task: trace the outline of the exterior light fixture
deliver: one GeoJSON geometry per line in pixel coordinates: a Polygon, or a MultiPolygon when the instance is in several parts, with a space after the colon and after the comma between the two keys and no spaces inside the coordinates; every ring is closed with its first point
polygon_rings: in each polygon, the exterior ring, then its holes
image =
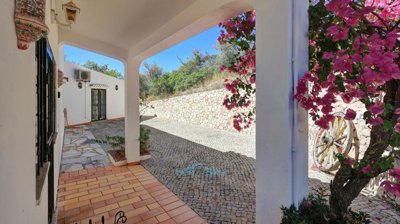
{"type": "Polygon", "coordinates": [[[115,85],[115,89],[117,92],[119,88],[118,85],[115,85]]]}
{"type": "Polygon", "coordinates": [[[78,84],[78,88],[81,89],[83,86],[82,82],[79,82],[78,84]]]}
{"type": "Polygon", "coordinates": [[[74,0],[70,0],[68,3],[64,4],[62,4],[62,9],[65,15],[65,21],[67,22],[62,22],[57,18],[58,14],[56,13],[54,9],[52,9],[53,15],[54,13],[54,18],[57,23],[58,24],[64,26],[71,27],[72,24],[76,23],[77,15],[78,14],[80,13],[80,8],[72,1],[74,0]]]}
{"type": "Polygon", "coordinates": [[[80,13],[80,8],[74,4],[75,3],[71,0],[71,1],[67,3],[62,5],[62,8],[65,14],[66,19],[67,23],[71,24],[76,22],[76,18],[78,13],[80,13]]]}

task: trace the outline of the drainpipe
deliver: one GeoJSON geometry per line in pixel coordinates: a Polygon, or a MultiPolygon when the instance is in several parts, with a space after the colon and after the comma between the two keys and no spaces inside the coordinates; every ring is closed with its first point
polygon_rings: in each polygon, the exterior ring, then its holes
{"type": "Polygon", "coordinates": [[[297,139],[297,129],[296,131],[297,123],[297,102],[293,99],[296,89],[297,79],[295,61],[296,63],[295,52],[295,24],[294,26],[295,20],[295,5],[294,0],[291,0],[290,8],[291,22],[291,73],[292,79],[291,88],[291,95],[290,93],[291,101],[291,184],[291,203],[296,203],[296,185],[295,181],[296,165],[297,149],[296,145],[297,139]]]}
{"type": "Polygon", "coordinates": [[[84,103],[84,109],[85,107],[84,112],[85,110],[84,117],[86,123],[87,115],[87,94],[88,96],[87,89],[87,84],[88,83],[84,82],[84,94],[85,98],[84,103]]]}
{"type": "Polygon", "coordinates": [[[306,43],[307,30],[303,30],[304,22],[307,22],[301,13],[303,13],[303,7],[307,7],[305,0],[291,0],[290,8],[291,20],[291,71],[292,81],[290,98],[291,96],[291,172],[291,181],[292,193],[291,191],[292,203],[296,204],[305,196],[306,190],[302,178],[308,178],[308,173],[298,169],[305,169],[304,165],[308,168],[307,164],[302,164],[308,162],[303,160],[303,152],[308,154],[308,150],[305,151],[299,151],[299,147],[303,148],[304,147],[308,148],[308,145],[303,145],[303,134],[308,130],[303,130],[303,128],[308,128],[307,116],[304,121],[298,119],[304,115],[300,114],[298,110],[299,106],[297,101],[293,97],[296,92],[296,87],[299,77],[298,73],[307,70],[307,68],[302,66],[304,62],[307,66],[309,56],[302,51],[307,51],[307,47],[302,45],[306,43]],[[307,175],[306,177],[300,176],[298,175],[307,175]],[[306,121],[306,124],[302,123],[306,121]],[[305,33],[301,32],[305,31],[305,33]]]}

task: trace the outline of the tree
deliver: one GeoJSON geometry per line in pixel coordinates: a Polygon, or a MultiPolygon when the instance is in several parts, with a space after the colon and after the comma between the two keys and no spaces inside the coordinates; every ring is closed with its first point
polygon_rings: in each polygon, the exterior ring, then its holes
{"type": "Polygon", "coordinates": [[[120,79],[123,79],[123,75],[118,71],[114,69],[109,68],[107,64],[104,64],[100,65],[94,61],[88,60],[82,66],[86,67],[87,68],[107,75],[113,77],[120,79]]]}
{"type": "Polygon", "coordinates": [[[218,50],[219,49],[221,53],[218,55],[217,59],[217,63],[219,66],[225,65],[226,67],[230,67],[235,64],[236,60],[236,55],[244,54],[243,53],[238,51],[241,49],[239,49],[233,45],[225,43],[226,44],[220,45],[218,46],[218,50]]]}
{"type": "MultiPolygon", "coordinates": [[[[150,94],[157,96],[167,96],[179,91],[184,91],[190,88],[197,86],[201,84],[206,80],[212,77],[218,70],[218,66],[216,60],[217,56],[215,55],[204,54],[197,50],[194,50],[191,57],[189,57],[187,61],[181,61],[182,64],[177,70],[165,73],[164,73],[156,78],[150,78],[150,94]]],[[[147,71],[163,71],[155,64],[151,65],[153,66],[147,65],[147,71]]],[[[147,72],[147,76],[148,75],[156,73],[157,72],[147,72]]]]}
{"type": "Polygon", "coordinates": [[[156,63],[150,64],[146,62],[144,62],[144,65],[143,65],[146,70],[145,75],[149,77],[151,80],[158,79],[164,74],[164,73],[161,67],[157,64],[156,63]]]}
{"type": "Polygon", "coordinates": [[[140,75],[140,80],[139,78],[140,84],[140,97],[143,98],[147,98],[147,97],[150,93],[150,84],[147,76],[143,75],[140,75]]]}
{"type": "MultiPolygon", "coordinates": [[[[394,155],[399,153],[395,148],[400,146],[400,2],[396,0],[313,0],[310,6],[309,48],[310,52],[309,65],[310,69],[298,83],[297,90],[294,97],[304,109],[308,111],[316,125],[326,129],[335,118],[333,114],[334,104],[340,101],[349,105],[344,119],[353,120],[357,114],[356,110],[351,108],[351,103],[357,101],[362,102],[367,110],[362,116],[371,129],[370,142],[362,159],[355,161],[342,155],[339,151],[336,155],[339,159],[341,165],[330,185],[329,207],[336,213],[334,219],[340,223],[345,223],[344,218],[348,212],[348,207],[370,180],[380,174],[393,168],[394,155]],[[384,157],[383,152],[390,148],[390,154],[384,157]]],[[[254,41],[250,34],[254,28],[252,17],[247,13],[221,24],[227,30],[220,35],[220,43],[228,42],[236,46],[240,49],[250,49],[254,41]]],[[[226,98],[224,103],[227,108],[244,107],[238,103],[242,100],[240,92],[253,92],[253,87],[240,78],[249,74],[249,62],[252,62],[249,52],[246,56],[236,55],[237,62],[227,70],[238,73],[239,78],[231,82],[227,82],[225,87],[232,92],[231,98],[226,98]]],[[[383,185],[385,189],[400,197],[400,182],[384,181],[383,185]]],[[[400,168],[395,168],[389,174],[400,179],[400,168]]],[[[238,129],[248,127],[240,125],[238,129]]],[[[227,67],[223,65],[222,70],[227,67]]]]}
{"type": "Polygon", "coordinates": [[[218,70],[218,66],[216,64],[216,55],[202,54],[199,50],[195,49],[192,53],[191,58],[190,56],[186,62],[185,62],[181,60],[182,65],[177,69],[177,72],[187,75],[198,72],[205,69],[213,70],[217,71],[218,70]]]}
{"type": "Polygon", "coordinates": [[[383,156],[384,151],[390,146],[395,147],[400,146],[400,124],[398,120],[400,113],[400,65],[399,42],[400,6],[399,1],[387,0],[334,0],[326,1],[322,0],[310,7],[310,69],[299,82],[295,98],[299,101],[300,105],[307,110],[317,125],[323,128],[328,128],[333,119],[333,104],[340,101],[350,105],[346,112],[345,119],[352,120],[356,118],[356,111],[352,109],[350,103],[357,101],[362,102],[367,110],[363,117],[371,129],[371,136],[369,145],[363,158],[357,162],[338,154],[341,165],[331,184],[330,206],[335,212],[339,220],[343,218],[349,206],[371,179],[381,173],[393,168],[393,156],[396,152],[393,148],[389,156],[383,156]]]}

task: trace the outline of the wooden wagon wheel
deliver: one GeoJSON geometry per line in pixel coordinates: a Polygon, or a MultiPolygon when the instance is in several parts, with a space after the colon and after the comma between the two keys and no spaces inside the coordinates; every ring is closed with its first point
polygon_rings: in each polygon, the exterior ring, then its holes
{"type": "Polygon", "coordinates": [[[336,154],[340,153],[346,157],[357,161],[359,154],[359,140],[357,134],[356,128],[352,122],[344,119],[344,113],[336,113],[334,121],[330,122],[329,129],[320,129],[317,133],[314,144],[313,153],[313,157],[314,163],[318,166],[320,170],[326,172],[330,172],[334,171],[338,169],[340,164],[336,155],[336,154]]]}

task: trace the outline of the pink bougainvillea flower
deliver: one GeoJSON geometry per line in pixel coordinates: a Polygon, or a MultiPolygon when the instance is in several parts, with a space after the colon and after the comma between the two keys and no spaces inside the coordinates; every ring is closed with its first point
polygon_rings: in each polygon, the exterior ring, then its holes
{"type": "Polygon", "coordinates": [[[334,56],[335,55],[331,52],[325,52],[322,57],[324,59],[332,59],[334,56]]]}
{"type": "Polygon", "coordinates": [[[389,171],[389,175],[390,175],[398,179],[400,179],[400,168],[395,168],[389,171]]]}
{"type": "Polygon", "coordinates": [[[346,164],[350,166],[353,166],[355,164],[355,160],[351,159],[347,159],[343,162],[346,164]]]}
{"type": "Polygon", "coordinates": [[[383,119],[381,117],[378,117],[374,118],[370,118],[368,121],[368,123],[374,126],[383,124],[383,119]]]}
{"type": "Polygon", "coordinates": [[[400,115],[400,108],[396,108],[394,113],[397,115],[400,115]]]}
{"type": "Polygon", "coordinates": [[[221,65],[220,70],[222,72],[226,70],[227,68],[227,66],[225,65],[221,65]]]}
{"type": "Polygon", "coordinates": [[[367,174],[371,172],[372,170],[372,169],[371,165],[367,164],[369,165],[363,167],[361,170],[362,173],[367,174]]]}
{"type": "Polygon", "coordinates": [[[301,207],[304,209],[310,209],[312,207],[312,203],[308,200],[304,200],[301,204],[301,207]]]}
{"type": "Polygon", "coordinates": [[[344,117],[344,119],[349,120],[353,120],[355,119],[357,114],[356,111],[353,110],[349,108],[346,110],[346,113],[344,117]]]}
{"type": "Polygon", "coordinates": [[[383,186],[385,191],[390,193],[397,197],[399,197],[400,195],[400,184],[398,183],[392,182],[388,180],[386,180],[381,183],[381,186],[383,186]]]}
{"type": "Polygon", "coordinates": [[[396,123],[395,127],[394,128],[397,133],[400,133],[400,123],[396,123]]]}
{"type": "Polygon", "coordinates": [[[250,78],[250,83],[255,84],[256,82],[256,75],[252,75],[250,78]]]}
{"type": "Polygon", "coordinates": [[[395,178],[395,180],[394,181],[386,180],[381,183],[381,187],[382,185],[387,193],[388,192],[392,194],[397,197],[400,197],[400,168],[395,168],[389,171],[389,175],[395,178]]]}
{"type": "Polygon", "coordinates": [[[377,115],[381,115],[384,111],[384,104],[381,102],[379,101],[377,102],[372,105],[368,107],[368,111],[369,111],[373,114],[377,115]]]}

